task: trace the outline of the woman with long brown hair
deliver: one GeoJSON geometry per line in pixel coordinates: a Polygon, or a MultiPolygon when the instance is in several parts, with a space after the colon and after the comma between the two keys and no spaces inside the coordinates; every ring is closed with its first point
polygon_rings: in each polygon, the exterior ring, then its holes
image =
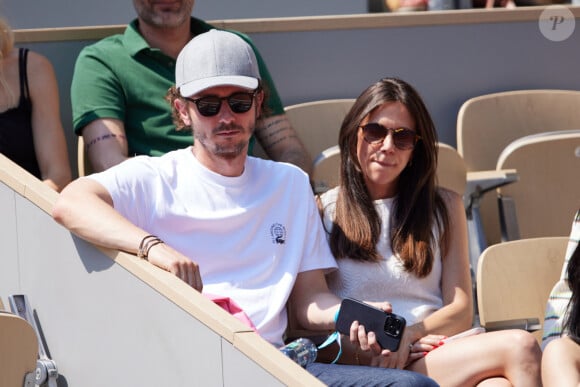
{"type": "Polygon", "coordinates": [[[469,269],[465,212],[460,194],[437,187],[436,175],[437,157],[437,134],[428,110],[416,90],[406,82],[395,78],[385,78],[368,87],[358,98],[344,120],[339,135],[341,156],[340,185],[320,196],[320,204],[331,248],[340,269],[328,275],[329,287],[340,297],[350,297],[370,302],[387,301],[391,303],[393,313],[401,315],[408,321],[397,353],[381,349],[373,332],[365,332],[363,325],[353,324],[350,331],[351,346],[345,345],[342,362],[412,370],[425,374],[444,386],[490,385],[540,386],[540,349],[534,337],[524,330],[508,330],[448,339],[472,327],[473,311],[469,269]],[[359,354],[355,349],[359,344],[362,350],[359,354]]]}

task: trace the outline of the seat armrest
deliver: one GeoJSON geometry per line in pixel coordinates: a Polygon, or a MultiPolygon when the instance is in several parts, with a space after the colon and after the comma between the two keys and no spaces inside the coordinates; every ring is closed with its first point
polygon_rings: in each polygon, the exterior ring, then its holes
{"type": "Polygon", "coordinates": [[[542,329],[542,326],[538,318],[524,318],[520,319],[516,319],[499,321],[487,322],[484,327],[485,327],[486,331],[493,331],[507,329],[521,329],[525,330],[529,332],[533,332],[542,329]]]}
{"type": "MultiPolygon", "coordinates": [[[[491,170],[467,172],[467,182],[465,192],[463,197],[468,226],[469,246],[469,253],[473,284],[475,287],[475,279],[477,264],[479,257],[487,246],[487,239],[483,227],[480,211],[480,201],[484,194],[499,187],[518,181],[519,177],[515,169],[491,170]]],[[[475,311],[477,315],[477,305],[475,311]]]]}
{"type": "Polygon", "coordinates": [[[474,192],[484,193],[489,191],[514,182],[519,179],[516,169],[506,169],[504,170],[497,170],[475,171],[467,173],[467,181],[466,194],[470,195],[474,192]]]}
{"type": "Polygon", "coordinates": [[[517,181],[519,177],[515,169],[508,169],[504,170],[498,170],[476,171],[467,173],[467,182],[464,199],[466,209],[468,209],[475,205],[485,193],[500,187],[517,181]]]}

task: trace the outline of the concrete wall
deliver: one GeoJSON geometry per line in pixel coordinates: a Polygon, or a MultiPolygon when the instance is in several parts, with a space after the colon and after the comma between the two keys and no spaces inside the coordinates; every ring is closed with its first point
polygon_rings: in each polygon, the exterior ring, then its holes
{"type": "Polygon", "coordinates": [[[441,141],[456,146],[456,116],[462,103],[472,97],[488,93],[507,90],[546,88],[580,90],[580,78],[577,73],[580,68],[580,35],[577,31],[567,41],[551,42],[541,34],[536,20],[524,22],[489,23],[461,25],[403,26],[368,29],[266,33],[252,34],[270,69],[286,105],[309,100],[356,97],[367,86],[384,76],[397,76],[413,84],[423,96],[436,124],[441,141]]]}

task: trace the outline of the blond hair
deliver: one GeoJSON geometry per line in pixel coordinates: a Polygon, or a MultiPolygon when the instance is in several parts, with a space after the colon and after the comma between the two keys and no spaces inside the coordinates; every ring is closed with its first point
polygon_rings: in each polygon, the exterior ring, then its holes
{"type": "Polygon", "coordinates": [[[13,32],[7,21],[4,18],[0,17],[0,52],[1,58],[5,58],[12,50],[14,46],[14,37],[13,32]]]}
{"type": "MultiPolygon", "coordinates": [[[[14,47],[14,37],[13,32],[7,21],[4,18],[0,17],[0,62],[9,56],[14,47]]],[[[5,91],[7,95],[11,105],[15,103],[15,96],[13,91],[9,87],[4,76],[4,73],[0,65],[0,84],[1,88],[5,91]]]]}

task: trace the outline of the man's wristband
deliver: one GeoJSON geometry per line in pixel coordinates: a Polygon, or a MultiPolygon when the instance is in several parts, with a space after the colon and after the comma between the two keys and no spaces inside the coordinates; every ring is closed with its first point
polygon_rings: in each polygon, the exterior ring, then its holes
{"type": "Polygon", "coordinates": [[[154,246],[158,244],[164,243],[161,239],[154,235],[146,235],[141,241],[138,250],[137,257],[148,261],[148,257],[150,249],[154,246]]]}

